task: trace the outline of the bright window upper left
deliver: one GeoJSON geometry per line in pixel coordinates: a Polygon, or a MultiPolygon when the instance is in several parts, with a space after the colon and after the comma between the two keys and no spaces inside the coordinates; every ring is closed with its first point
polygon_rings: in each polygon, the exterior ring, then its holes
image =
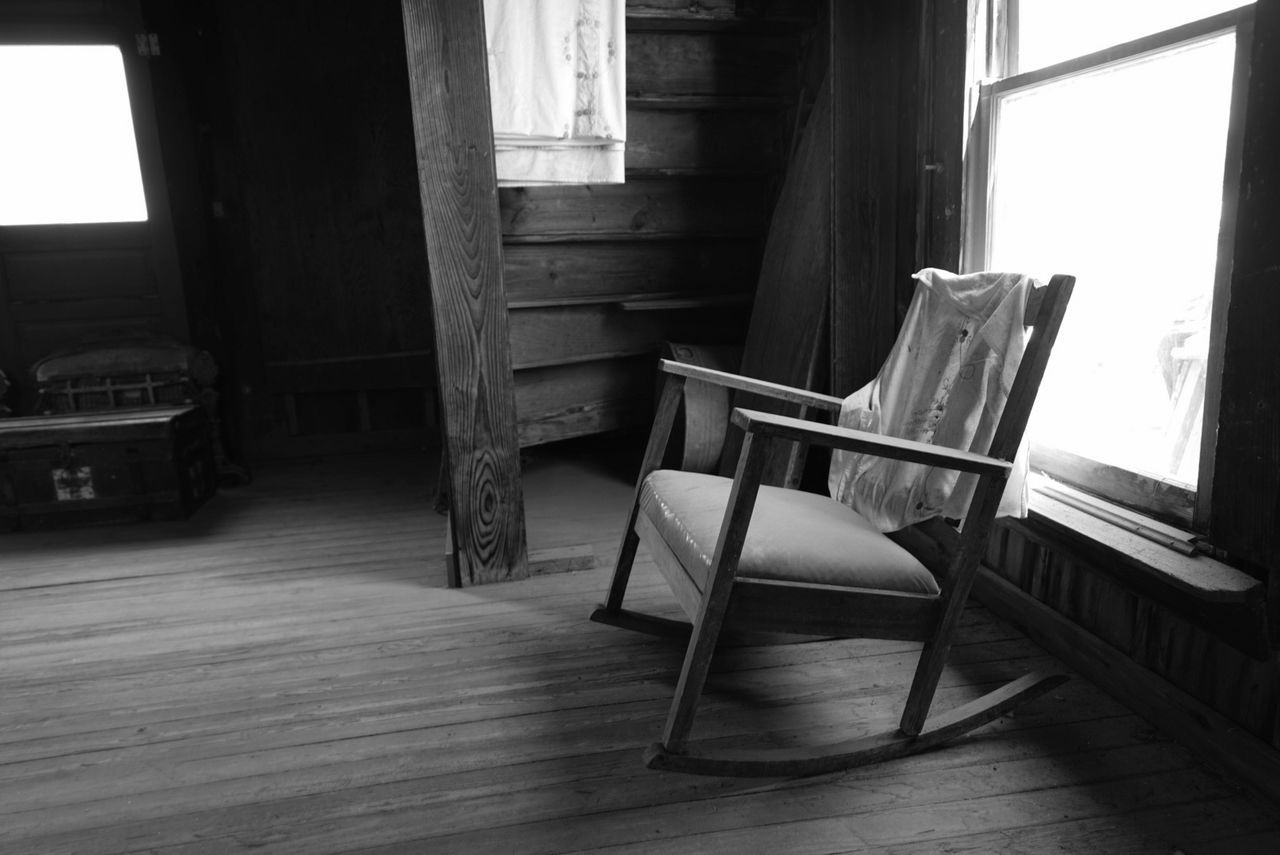
{"type": "Polygon", "coordinates": [[[147,210],[123,59],[116,45],[0,45],[0,226],[146,221],[147,210]]]}

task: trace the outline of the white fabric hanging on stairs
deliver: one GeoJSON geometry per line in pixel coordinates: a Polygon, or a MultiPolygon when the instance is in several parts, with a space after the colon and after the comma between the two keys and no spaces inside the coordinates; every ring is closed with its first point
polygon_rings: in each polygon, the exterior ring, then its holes
{"type": "Polygon", "coordinates": [[[625,0],[484,0],[497,175],[499,186],[623,183],[624,177],[624,148],[626,133],[625,62],[625,0]]]}

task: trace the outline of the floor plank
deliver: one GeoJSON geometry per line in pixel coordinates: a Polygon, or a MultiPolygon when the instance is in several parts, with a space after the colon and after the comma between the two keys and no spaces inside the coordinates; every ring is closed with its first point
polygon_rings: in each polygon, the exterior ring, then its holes
{"type": "MultiPolygon", "coordinates": [[[[278,853],[861,852],[1280,852],[1280,819],[1080,678],[951,746],[894,763],[806,780],[727,780],[648,772],[639,754],[661,729],[682,653],[676,645],[586,621],[603,594],[631,486],[622,467],[598,444],[539,451],[525,459],[531,549],[589,548],[597,568],[463,590],[444,589],[444,518],[432,512],[434,464],[430,459],[371,456],[261,466],[254,484],[224,491],[190,521],[14,534],[0,546],[0,853],[278,853]]],[[[745,745],[763,731],[774,745],[829,740],[893,724],[918,647],[904,642],[841,641],[725,650],[718,655],[694,735],[726,745],[745,745]]],[[[976,607],[970,610],[937,696],[940,708],[966,702],[990,685],[1054,663],[1017,633],[976,607]]],[[[628,604],[675,617],[679,612],[655,569],[641,556],[628,604]]]]}

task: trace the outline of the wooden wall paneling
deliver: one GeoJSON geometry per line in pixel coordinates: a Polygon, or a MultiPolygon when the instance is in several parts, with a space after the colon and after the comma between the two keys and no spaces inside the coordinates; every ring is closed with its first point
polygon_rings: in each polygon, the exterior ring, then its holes
{"type": "MultiPolygon", "coordinates": [[[[383,370],[431,351],[430,295],[421,287],[428,270],[421,229],[411,109],[404,52],[386,48],[404,42],[399,3],[388,0],[356,6],[312,7],[298,1],[260,5],[239,0],[215,0],[211,8],[217,34],[204,36],[211,72],[202,109],[214,131],[207,142],[209,194],[216,201],[213,228],[219,285],[214,301],[240,383],[249,443],[255,457],[291,453],[285,396],[344,387],[353,398],[389,384],[383,370]]],[[[329,426],[333,452],[359,448],[367,438],[341,439],[345,420],[329,426]]],[[[433,370],[408,381],[424,392],[435,387],[433,370]]],[[[406,447],[415,447],[433,438],[424,433],[406,447]]]]}
{"type": "MultiPolygon", "coordinates": [[[[325,419],[323,423],[298,421],[296,403],[299,397],[306,397],[307,393],[281,395],[278,402],[279,412],[272,415],[282,422],[275,433],[258,437],[256,447],[258,455],[263,459],[305,459],[368,453],[391,454],[413,453],[423,448],[426,432],[422,426],[409,429],[383,429],[368,431],[353,430],[354,420],[334,421],[334,410],[314,408],[309,411],[310,416],[325,419]]],[[[358,399],[353,395],[347,402],[356,404],[358,399]]]]}
{"type": "Polygon", "coordinates": [[[378,390],[369,390],[364,393],[371,430],[419,429],[423,426],[435,427],[434,395],[419,388],[390,388],[378,390]]]}
{"type": "MultiPolygon", "coordinates": [[[[50,321],[42,321],[23,317],[15,312],[18,329],[17,340],[17,353],[24,364],[28,365],[51,353],[62,349],[70,343],[85,339],[116,335],[123,332],[141,332],[159,335],[169,332],[159,314],[133,314],[123,312],[117,315],[109,314],[95,318],[87,317],[62,318],[50,321]]],[[[34,398],[24,398],[26,404],[34,404],[34,398]]]]}
{"type": "Polygon", "coordinates": [[[657,353],[662,341],[696,338],[707,344],[732,344],[745,319],[745,307],[684,310],[628,311],[618,304],[591,304],[587,305],[512,310],[510,314],[511,362],[516,370],[558,364],[657,353]]]}
{"type": "Polygon", "coordinates": [[[0,259],[6,299],[3,323],[9,336],[6,352],[12,379],[20,385],[30,385],[25,371],[33,361],[84,338],[142,330],[179,336],[180,331],[170,328],[148,223],[7,227],[0,236],[0,259]]]}
{"type": "MultiPolygon", "coordinates": [[[[916,109],[898,100],[902,75],[914,72],[913,64],[901,62],[902,30],[911,24],[915,6],[890,0],[851,4],[833,0],[830,4],[831,122],[831,244],[832,260],[830,310],[830,393],[841,396],[849,394],[875,377],[895,338],[897,327],[895,300],[898,283],[899,231],[900,151],[907,140],[900,139],[900,114],[916,109]]],[[[911,135],[906,156],[911,159],[915,139],[911,135]]]]}
{"type": "Polygon", "coordinates": [[[761,18],[771,25],[789,21],[800,23],[811,22],[813,15],[813,4],[810,0],[703,0],[627,0],[626,5],[629,26],[634,21],[644,22],[655,19],[681,26],[748,24],[761,18]]]}
{"type": "Polygon", "coordinates": [[[752,293],[758,273],[761,252],[756,235],[742,238],[686,240],[580,243],[568,248],[562,244],[510,244],[504,247],[504,278],[509,305],[587,301],[624,295],[682,293],[752,293]]]}
{"type": "Polygon", "coordinates": [[[631,358],[600,360],[515,371],[515,391],[520,443],[522,447],[588,434],[629,427],[647,423],[651,410],[655,381],[655,364],[652,355],[631,358]]]}
{"type": "Polygon", "coordinates": [[[103,250],[70,249],[60,252],[13,252],[5,255],[5,265],[11,299],[21,302],[41,302],[92,299],[158,297],[156,280],[151,271],[151,260],[146,247],[134,249],[119,247],[103,250]]]}
{"type": "Polygon", "coordinates": [[[618,185],[585,185],[554,187],[503,188],[500,192],[503,234],[507,242],[565,241],[667,238],[757,236],[762,232],[768,209],[767,187],[762,179],[698,178],[641,178],[618,185]]]}
{"type": "Polygon", "coordinates": [[[286,394],[283,398],[291,441],[307,438],[307,442],[299,442],[299,453],[315,454],[325,441],[333,448],[344,448],[350,451],[422,448],[428,428],[435,425],[433,399],[419,386],[401,388],[324,390],[316,389],[286,394]]]}
{"type": "Polygon", "coordinates": [[[1272,678],[1265,643],[1259,637],[1260,603],[1224,604],[1186,599],[1177,602],[1154,585],[1142,585],[1140,577],[1100,552],[1092,552],[1039,526],[1017,521],[1005,521],[984,563],[996,574],[1129,659],[1249,729],[1258,738],[1269,739],[1268,729],[1277,704],[1277,690],[1272,678]]]}
{"type": "Polygon", "coordinates": [[[426,269],[415,188],[413,133],[404,60],[400,51],[385,48],[402,40],[399,8],[383,1],[359,7],[329,6],[312,15],[300,3],[256,4],[225,2],[218,8],[234,60],[232,67],[243,215],[253,224],[249,234],[257,308],[262,318],[264,357],[270,361],[366,356],[430,349],[430,302],[419,286],[426,269]]]}
{"type": "MultiPolygon", "coordinates": [[[[106,297],[69,301],[19,301],[9,308],[18,329],[20,341],[26,338],[27,327],[46,326],[62,324],[98,328],[101,334],[114,334],[127,333],[135,322],[141,322],[158,332],[165,332],[164,319],[159,309],[159,300],[154,294],[140,297],[106,297]]],[[[34,359],[46,355],[48,351],[36,352],[25,351],[24,356],[34,359]]],[[[64,339],[56,344],[59,349],[73,343],[76,339],[64,339]]]]}
{"type": "Polygon", "coordinates": [[[1207,588],[1195,590],[1178,586],[1164,573],[1142,568],[1142,558],[1124,554],[1093,542],[1040,517],[1032,523],[1015,520],[1002,521],[1001,526],[1009,531],[1009,545],[1026,544],[1025,548],[1034,550],[1035,556],[1031,561],[1007,554],[992,557],[992,565],[1008,575],[1010,566],[1028,567],[1018,584],[1038,598],[1048,596],[1044,585],[1063,561],[1073,561],[1076,567],[1067,576],[1069,584],[1074,576],[1084,573],[1103,576],[1118,586],[1113,596],[1122,597],[1128,594],[1179,614],[1248,655],[1258,658],[1267,658],[1267,643],[1263,633],[1264,595],[1259,586],[1213,591],[1207,588]]]}
{"type": "Polygon", "coordinates": [[[968,38],[968,0],[921,0],[918,46],[919,67],[914,95],[905,102],[916,104],[917,161],[909,167],[918,170],[914,217],[916,238],[911,268],[935,267],[952,271],[959,271],[962,240],[961,221],[964,142],[967,131],[965,96],[968,38]]]}
{"type": "Polygon", "coordinates": [[[666,94],[713,94],[721,96],[772,96],[793,97],[791,87],[794,74],[795,50],[792,33],[780,33],[759,35],[722,32],[703,32],[637,31],[630,25],[627,40],[627,95],[666,94]]]}
{"type": "Polygon", "coordinates": [[[303,435],[329,431],[339,433],[360,433],[364,428],[361,408],[357,396],[340,392],[317,391],[289,395],[295,435],[303,435]]]}
{"type": "Polygon", "coordinates": [[[172,25],[186,30],[185,75],[190,108],[202,124],[199,154],[202,186],[208,197],[206,228],[209,242],[211,316],[203,323],[216,325],[221,347],[213,348],[227,392],[219,403],[225,415],[228,444],[246,458],[261,456],[259,437],[284,435],[281,405],[265,394],[263,318],[257,308],[253,258],[250,252],[255,225],[247,220],[243,200],[247,183],[238,129],[241,116],[236,95],[253,77],[243,67],[251,62],[239,39],[243,31],[225,4],[202,4],[195,8],[164,3],[160,7],[170,14],[186,12],[195,16],[194,31],[189,21],[172,25]]]}
{"type": "Polygon", "coordinates": [[[527,552],[506,305],[502,281],[502,252],[487,80],[482,0],[401,0],[418,157],[420,195],[430,277],[438,371],[448,458],[452,524],[455,535],[460,577],[467,585],[527,577],[527,552]]]}
{"type": "MultiPolygon", "coordinates": [[[[625,0],[628,15],[649,12],[682,19],[704,17],[734,20],[765,15],[770,17],[787,16],[808,18],[812,13],[812,4],[807,0],[697,0],[693,4],[687,0],[625,0]]],[[[77,0],[81,2],[93,2],[93,0],[77,0]]]]}
{"type": "Polygon", "coordinates": [[[1267,740],[1277,701],[1277,689],[1270,673],[1270,663],[1247,656],[1203,629],[1156,605],[1147,603],[1149,625],[1145,646],[1132,652],[1135,661],[1170,680],[1173,684],[1236,721],[1251,734],[1267,740]]]}
{"type": "Polygon", "coordinates": [[[922,267],[918,260],[924,253],[923,245],[927,237],[920,220],[930,218],[925,197],[931,171],[939,166],[927,157],[925,127],[931,119],[927,97],[930,93],[923,54],[926,49],[933,49],[926,37],[931,0],[915,0],[915,3],[895,4],[896,24],[892,27],[897,55],[903,58],[894,86],[895,142],[893,148],[897,162],[894,209],[895,223],[893,290],[891,296],[894,304],[891,325],[895,336],[913,295],[915,283],[910,276],[922,267]]]}
{"type": "Polygon", "coordinates": [[[1280,149],[1280,113],[1274,107],[1280,100],[1280,2],[1261,2],[1256,5],[1242,154],[1229,303],[1225,325],[1224,360],[1213,479],[1210,537],[1214,544],[1272,574],[1273,582],[1280,584],[1280,426],[1280,374],[1275,324],[1280,315],[1280,242],[1274,238],[1280,223],[1280,163],[1274,153],[1280,149]]]}
{"type": "Polygon", "coordinates": [[[265,364],[265,375],[272,388],[296,391],[325,390],[370,390],[433,386],[434,363],[432,351],[421,351],[416,353],[397,353],[361,358],[334,357],[327,359],[269,362],[265,364]]]}
{"type": "Polygon", "coordinates": [[[780,122],[777,109],[764,109],[748,106],[738,109],[657,109],[633,108],[628,111],[626,154],[628,176],[652,173],[684,174],[691,173],[772,173],[785,158],[786,127],[780,122]]]}

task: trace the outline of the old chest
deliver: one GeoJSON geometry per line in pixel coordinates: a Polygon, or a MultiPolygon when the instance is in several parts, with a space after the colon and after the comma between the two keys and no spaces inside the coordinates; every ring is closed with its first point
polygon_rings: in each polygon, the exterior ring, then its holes
{"type": "Polygon", "coordinates": [[[175,519],[188,517],[217,490],[209,421],[205,409],[193,405],[32,417],[0,419],[0,531],[56,525],[135,519],[175,519]]]}

